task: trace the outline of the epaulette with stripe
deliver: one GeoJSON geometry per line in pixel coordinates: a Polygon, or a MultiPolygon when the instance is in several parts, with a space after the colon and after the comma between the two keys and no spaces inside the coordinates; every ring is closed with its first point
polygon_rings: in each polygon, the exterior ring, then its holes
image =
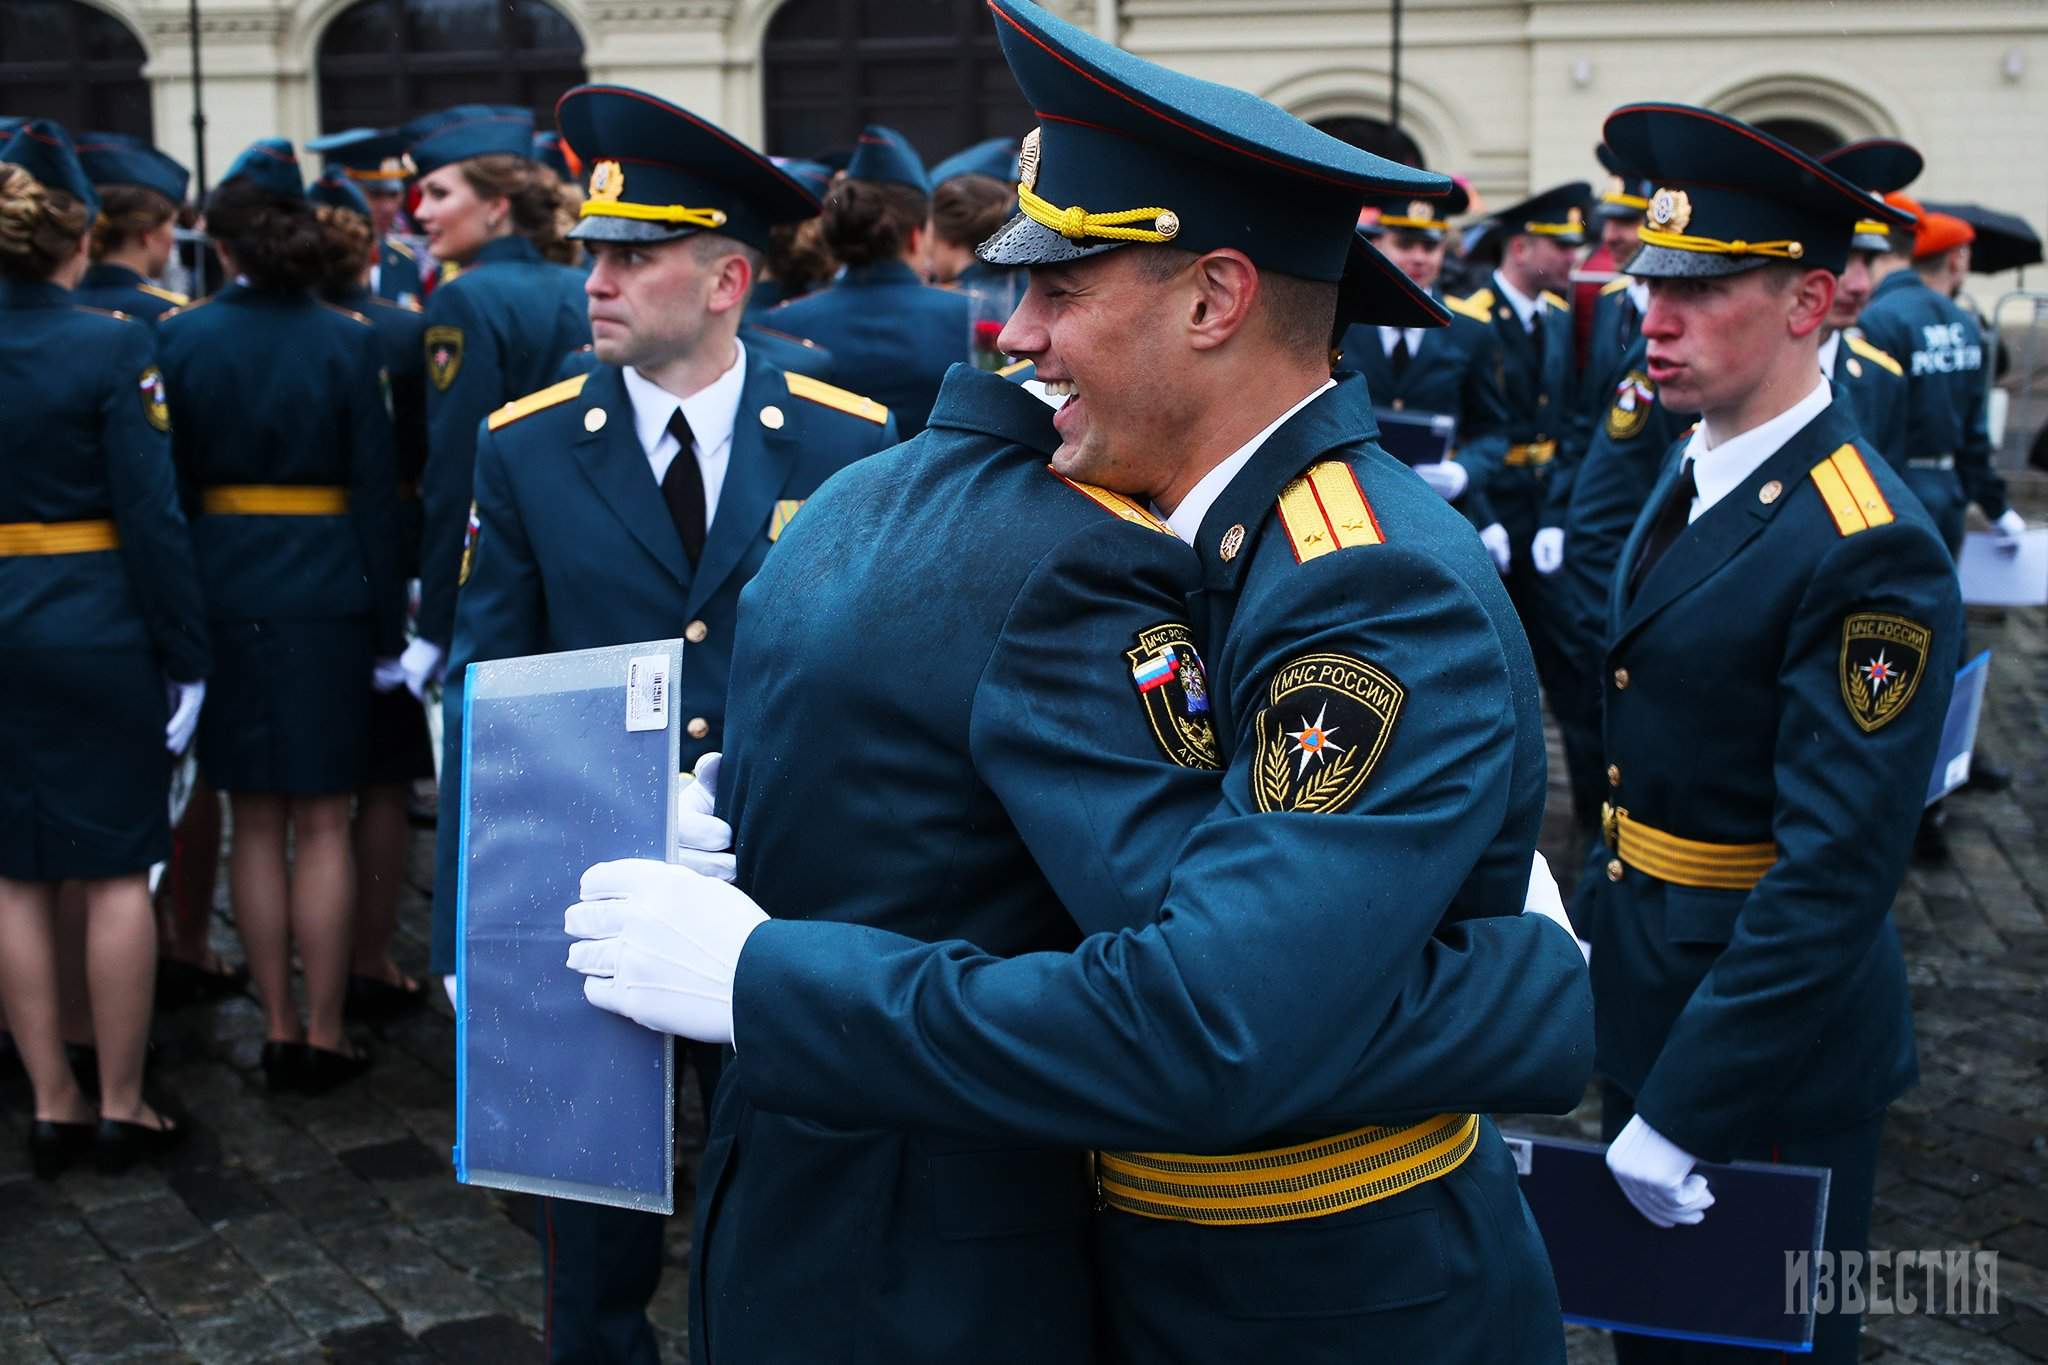
{"type": "Polygon", "coordinates": [[[137,289],[149,296],[172,304],[173,306],[182,307],[191,301],[188,296],[144,281],[136,285],[137,289]]]}
{"type": "Polygon", "coordinates": [[[165,312],[160,320],[165,320],[185,314],[204,306],[213,301],[213,296],[209,295],[195,299],[186,304],[175,307],[165,312]]]}
{"type": "Polygon", "coordinates": [[[1810,476],[1841,536],[1848,536],[1894,521],[1894,514],[1857,449],[1852,444],[1844,444],[1810,470],[1810,476]]]}
{"type": "Polygon", "coordinates": [[[887,406],[866,397],[796,372],[786,372],[784,378],[791,395],[882,425],[888,422],[890,414],[887,406]]]}
{"type": "Polygon", "coordinates": [[[415,252],[408,244],[394,237],[386,235],[382,243],[409,260],[417,260],[415,252]]]}
{"type": "Polygon", "coordinates": [[[1599,292],[1602,297],[1623,291],[1627,288],[1629,281],[1627,276],[1619,276],[1603,286],[1599,292]]]}
{"type": "Polygon", "coordinates": [[[1320,461],[1282,488],[1277,504],[1280,520],[1289,537],[1296,560],[1301,563],[1338,550],[1384,544],[1385,538],[1351,466],[1343,461],[1320,461]]]}
{"type": "Polygon", "coordinates": [[[1538,295],[1540,302],[1560,311],[1569,311],[1569,306],[1565,299],[1553,292],[1545,290],[1538,295]]]}
{"type": "Polygon", "coordinates": [[[1035,370],[1035,361],[1027,359],[1012,362],[994,371],[998,376],[1007,379],[1015,379],[1024,375],[1026,370],[1035,370]]]}
{"type": "Polygon", "coordinates": [[[370,319],[360,312],[332,303],[322,301],[321,306],[335,313],[339,314],[365,326],[373,326],[370,319]]]}
{"type": "Polygon", "coordinates": [[[585,374],[576,376],[507,403],[494,411],[487,418],[488,430],[495,431],[534,413],[560,404],[580,395],[589,376],[585,374]]]}
{"type": "Polygon", "coordinates": [[[135,320],[131,314],[116,309],[107,309],[85,304],[72,304],[77,311],[109,317],[124,321],[130,321],[135,320]]]}
{"type": "Polygon", "coordinates": [[[749,324],[751,330],[765,336],[788,342],[813,350],[823,349],[815,341],[781,330],[755,324],[749,324]]]}
{"type": "Polygon", "coordinates": [[[1895,376],[1904,377],[1905,372],[1901,363],[1887,352],[1873,345],[1858,335],[1844,332],[1844,337],[1851,351],[1887,370],[1895,376]]]}
{"type": "Polygon", "coordinates": [[[1047,466],[1048,471],[1065,484],[1086,496],[1117,518],[1168,535],[1174,534],[1171,528],[1140,503],[1106,488],[1070,479],[1047,466]]]}
{"type": "Polygon", "coordinates": [[[1449,309],[1468,318],[1484,323],[1490,321],[1490,293],[1483,303],[1478,294],[1464,299],[1445,295],[1442,301],[1449,309]]]}
{"type": "MultiPolygon", "coordinates": [[[[1496,296],[1490,287],[1483,287],[1464,297],[1462,302],[1476,309],[1489,321],[1496,301],[1496,296]]],[[[1452,301],[1447,299],[1447,303],[1452,301]]]]}

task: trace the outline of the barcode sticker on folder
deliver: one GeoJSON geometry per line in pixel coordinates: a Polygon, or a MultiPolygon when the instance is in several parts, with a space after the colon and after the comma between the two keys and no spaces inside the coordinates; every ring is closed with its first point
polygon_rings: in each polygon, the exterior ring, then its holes
{"type": "Polygon", "coordinates": [[[633,657],[629,662],[627,685],[626,727],[627,731],[656,731],[666,728],[670,701],[669,658],[665,655],[646,655],[633,657]]]}

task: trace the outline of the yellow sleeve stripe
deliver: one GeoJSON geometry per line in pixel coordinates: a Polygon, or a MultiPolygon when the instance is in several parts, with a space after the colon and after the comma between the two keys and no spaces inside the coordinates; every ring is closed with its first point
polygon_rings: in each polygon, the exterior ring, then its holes
{"type": "Polygon", "coordinates": [[[1845,338],[1852,352],[1881,366],[1896,376],[1903,377],[1905,372],[1900,362],[1888,353],[1860,337],[1845,332],[1845,338]]]}
{"type": "Polygon", "coordinates": [[[1845,444],[1811,470],[1811,476],[1841,534],[1847,536],[1894,521],[1894,514],[1854,446],[1845,444]]]}
{"type": "Polygon", "coordinates": [[[887,423],[891,414],[886,406],[872,399],[798,373],[787,372],[785,378],[788,390],[791,395],[882,425],[887,423]]]}
{"type": "Polygon", "coordinates": [[[1298,563],[1341,549],[1384,544],[1384,536],[1350,466],[1340,461],[1323,461],[1287,485],[1281,493],[1276,507],[1298,563]]]}
{"type": "Polygon", "coordinates": [[[1168,535],[1174,534],[1171,528],[1136,501],[1102,487],[1073,480],[1053,470],[1054,475],[1070,487],[1085,495],[1119,519],[1168,535]]]}
{"type": "Polygon", "coordinates": [[[1487,304],[1480,301],[1478,295],[1465,299],[1446,296],[1443,303],[1454,312],[1480,322],[1490,322],[1490,315],[1487,304]]]}
{"type": "Polygon", "coordinates": [[[490,414],[487,420],[489,430],[494,431],[531,414],[559,404],[580,395],[589,376],[585,374],[576,376],[507,403],[490,414]]]}

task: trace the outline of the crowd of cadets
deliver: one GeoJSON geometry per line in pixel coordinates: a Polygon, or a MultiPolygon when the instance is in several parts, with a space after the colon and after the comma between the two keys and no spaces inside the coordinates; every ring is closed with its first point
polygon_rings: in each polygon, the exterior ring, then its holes
{"type": "MultiPolygon", "coordinates": [[[[161,151],[113,136],[12,119],[0,136],[0,405],[11,429],[38,432],[0,468],[0,724],[11,780],[0,790],[0,1005],[36,1093],[31,1147],[39,1175],[91,1153],[107,1169],[177,1142],[185,1125],[142,1090],[152,991],[159,1006],[252,989],[264,1008],[266,1085],[317,1094],[372,1065],[345,1027],[417,1006],[426,990],[390,957],[411,803],[437,769],[425,704],[445,680],[459,728],[459,666],[501,653],[573,647],[591,630],[684,635],[702,661],[686,673],[689,757],[721,749],[737,592],[803,499],[838,467],[924,430],[949,366],[974,354],[975,290],[1010,300],[1017,268],[983,264],[973,248],[998,233],[1037,173],[1036,145],[997,139],[930,169],[899,133],[871,126],[837,162],[766,159],[706,141],[703,165],[665,167],[628,154],[584,164],[564,137],[536,133],[530,110],[464,105],[394,129],[338,133],[307,144],[323,160],[309,185],[296,150],[267,138],[247,149],[205,199],[203,222],[223,282],[191,302],[160,285],[187,173],[161,151]],[[614,283],[651,213],[745,243],[739,422],[695,419],[687,400],[664,424],[633,417],[577,451],[643,515],[673,602],[614,630],[598,584],[580,584],[578,620],[536,606],[586,569],[573,500],[541,461],[501,452],[600,437],[607,409],[645,416],[629,362],[603,362],[614,283]],[[759,214],[645,204],[646,176],[691,175],[736,188],[759,214]],[[230,970],[205,943],[226,805],[230,897],[247,964],[230,970]],[[196,754],[198,779],[175,832],[165,810],[173,768],[196,754]],[[164,864],[160,928],[150,870],[164,864]]],[[[1449,313],[1449,326],[1351,325],[1333,348],[1333,368],[1362,374],[1377,423],[1429,490],[1475,528],[1532,643],[1532,666],[1564,735],[1573,811],[1583,835],[1619,849],[1609,670],[1614,576],[1668,454],[1695,417],[1666,408],[1647,357],[1648,284],[1620,273],[1649,222],[1676,250],[1696,250],[1680,210],[1620,150],[1598,147],[1604,189],[1567,183],[1488,214],[1461,183],[1444,196],[1380,193],[1356,222],[1418,293],[1449,313]]],[[[1889,461],[1954,551],[1974,502],[2007,537],[2021,529],[1990,462],[1980,335],[1953,299],[1968,267],[1970,228],[1900,193],[1922,169],[1913,150],[1893,141],[1846,146],[1829,159],[1843,182],[1895,210],[1859,225],[1820,348],[1821,368],[1845,400],[1831,419],[1873,461],[1889,461]]],[[[444,838],[437,882],[434,973],[453,971],[452,842],[444,838]]],[[[581,94],[594,110],[657,104],[632,91],[581,94]]]]}

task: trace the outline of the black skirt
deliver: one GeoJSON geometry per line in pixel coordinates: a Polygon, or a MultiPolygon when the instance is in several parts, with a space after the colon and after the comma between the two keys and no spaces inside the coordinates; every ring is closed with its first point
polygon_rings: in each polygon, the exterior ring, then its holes
{"type": "Polygon", "coordinates": [[[201,770],[217,789],[231,793],[330,795],[353,791],[365,780],[370,708],[373,637],[368,617],[325,620],[217,620],[210,623],[215,666],[201,720],[198,743],[201,770]]]}
{"type": "Polygon", "coordinates": [[[434,776],[434,763],[425,711],[421,702],[402,686],[389,692],[371,694],[366,782],[372,784],[408,784],[416,780],[434,776]]]}

